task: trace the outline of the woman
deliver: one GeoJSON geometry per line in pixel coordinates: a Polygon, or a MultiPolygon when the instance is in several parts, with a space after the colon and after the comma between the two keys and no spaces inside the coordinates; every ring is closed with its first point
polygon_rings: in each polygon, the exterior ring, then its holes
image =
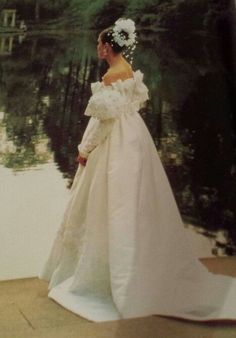
{"type": "Polygon", "coordinates": [[[118,19],[114,25],[101,33],[98,39],[98,57],[107,61],[110,67],[101,82],[91,83],[92,94],[84,114],[91,117],[80,145],[78,158],[79,166],[71,190],[71,197],[48,260],[40,277],[49,281],[50,297],[71,311],[93,321],[103,321],[152,315],[158,314],[196,320],[223,319],[236,319],[236,282],[234,278],[212,275],[193,254],[185,236],[185,230],[167,178],[148,130],[138,112],[148,99],[148,91],[143,81],[143,75],[139,70],[134,71],[123,55],[125,51],[134,49],[136,41],[135,27],[132,20],[118,19]]]}

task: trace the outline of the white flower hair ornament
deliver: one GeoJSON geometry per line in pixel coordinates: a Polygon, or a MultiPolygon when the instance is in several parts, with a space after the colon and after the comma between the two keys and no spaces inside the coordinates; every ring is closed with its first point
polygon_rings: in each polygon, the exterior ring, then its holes
{"type": "Polygon", "coordinates": [[[114,40],[118,45],[122,47],[125,46],[127,47],[134,44],[135,42],[136,35],[135,30],[135,26],[134,22],[130,19],[120,19],[116,21],[114,26],[112,35],[114,40]],[[128,37],[126,39],[126,37],[123,33],[122,35],[123,30],[126,34],[127,32],[128,37]]]}
{"type": "Polygon", "coordinates": [[[132,55],[137,43],[137,35],[135,31],[135,24],[133,20],[129,19],[125,19],[119,18],[115,23],[111,34],[112,36],[112,41],[119,45],[121,47],[125,47],[126,51],[125,49],[124,55],[129,58],[131,59],[131,63],[132,63],[133,57],[132,55]]]}

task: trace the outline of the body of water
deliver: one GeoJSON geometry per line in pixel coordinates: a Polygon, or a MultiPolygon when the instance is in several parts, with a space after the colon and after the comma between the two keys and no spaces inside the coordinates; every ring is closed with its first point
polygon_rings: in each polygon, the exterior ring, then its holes
{"type": "MultiPolygon", "coordinates": [[[[4,48],[0,56],[0,148],[1,216],[0,220],[1,242],[1,262],[0,279],[17,278],[36,275],[49,250],[52,240],[59,225],[76,169],[77,146],[81,139],[88,120],[83,114],[90,95],[90,83],[100,79],[107,66],[96,58],[96,50],[97,32],[78,32],[78,34],[41,34],[32,32],[21,37],[12,35],[11,39],[3,34],[0,36],[1,44],[4,48]]],[[[140,35],[140,42],[135,53],[134,68],[139,69],[144,73],[144,80],[150,91],[150,100],[147,106],[141,113],[152,135],[158,151],[166,170],[184,221],[191,240],[196,244],[196,250],[199,256],[220,255],[231,255],[235,253],[236,247],[235,209],[236,199],[235,193],[236,183],[235,141],[232,64],[222,51],[221,40],[192,34],[179,37],[165,33],[140,35]]]]}

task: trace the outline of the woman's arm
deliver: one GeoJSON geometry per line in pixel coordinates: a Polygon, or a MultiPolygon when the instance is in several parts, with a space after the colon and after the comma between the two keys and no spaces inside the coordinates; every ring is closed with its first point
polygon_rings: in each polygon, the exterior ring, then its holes
{"type": "Polygon", "coordinates": [[[100,144],[106,139],[110,132],[112,128],[114,120],[110,119],[106,120],[100,120],[96,118],[91,117],[81,142],[78,146],[79,154],[77,158],[77,160],[81,165],[85,166],[90,153],[100,144]]]}

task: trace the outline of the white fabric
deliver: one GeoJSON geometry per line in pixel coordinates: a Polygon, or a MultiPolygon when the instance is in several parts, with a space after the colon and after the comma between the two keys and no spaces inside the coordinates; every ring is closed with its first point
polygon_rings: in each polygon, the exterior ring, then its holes
{"type": "Polygon", "coordinates": [[[159,158],[153,141],[138,111],[148,98],[147,88],[143,83],[143,77],[141,71],[135,71],[133,79],[118,81],[107,87],[99,82],[92,84],[92,95],[85,113],[91,117],[79,148],[89,156],[86,167],[79,166],[71,190],[71,196],[51,252],[40,277],[49,281],[50,297],[71,311],[93,321],[104,321],[160,314],[196,320],[223,319],[236,319],[236,280],[230,277],[210,274],[193,254],[187,240],[180,215],[167,178],[159,158]]]}

